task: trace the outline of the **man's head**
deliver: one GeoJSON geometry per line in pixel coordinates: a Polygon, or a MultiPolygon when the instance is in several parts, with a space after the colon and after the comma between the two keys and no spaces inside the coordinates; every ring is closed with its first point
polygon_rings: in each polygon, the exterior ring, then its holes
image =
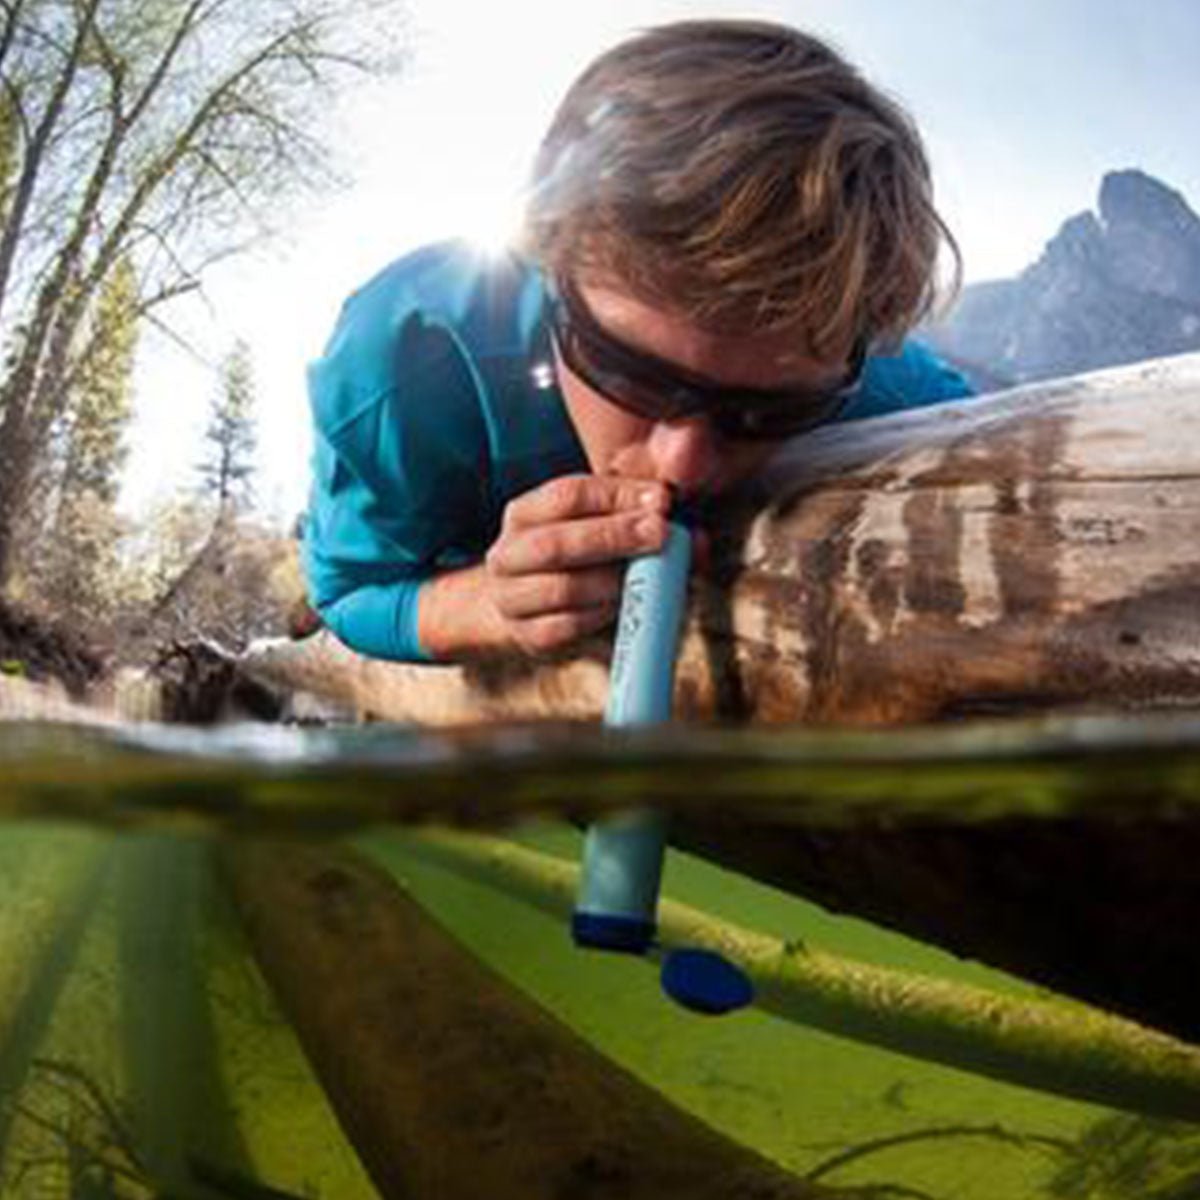
{"type": "MultiPolygon", "coordinates": [[[[751,21],[685,21],[645,31],[600,56],[570,87],[544,139],[534,166],[523,246],[558,286],[561,302],[581,323],[704,381],[747,390],[749,404],[763,393],[837,390],[851,371],[856,354],[866,344],[899,341],[932,304],[938,248],[954,243],[932,204],[929,170],[919,138],[909,118],[825,44],[790,27],[751,21]]],[[[564,363],[562,337],[558,338],[565,397],[578,426],[594,417],[586,395],[615,396],[582,355],[564,363]]],[[[713,486],[719,488],[749,469],[720,463],[756,463],[762,451],[710,428],[713,486]]],[[[638,432],[624,425],[600,446],[581,429],[594,469],[605,469],[638,432]]],[[[614,468],[634,473],[653,468],[634,446],[614,468]]]]}
{"type": "Polygon", "coordinates": [[[760,21],[684,21],[645,31],[601,55],[571,86],[546,134],[535,163],[527,219],[526,246],[551,275],[617,279],[642,300],[664,303],[709,332],[734,333],[786,327],[806,329],[811,353],[831,356],[863,335],[875,341],[899,339],[930,307],[938,247],[954,243],[932,204],[929,170],[919,136],[907,115],[825,44],[793,28],[760,21]]]}

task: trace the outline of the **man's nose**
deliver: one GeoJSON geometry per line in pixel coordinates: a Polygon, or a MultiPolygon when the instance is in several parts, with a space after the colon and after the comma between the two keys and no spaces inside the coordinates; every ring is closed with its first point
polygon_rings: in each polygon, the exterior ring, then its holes
{"type": "Polygon", "coordinates": [[[675,421],[660,421],[653,426],[646,446],[657,478],[674,485],[685,495],[704,491],[716,478],[721,461],[719,438],[708,419],[703,417],[675,421]]]}

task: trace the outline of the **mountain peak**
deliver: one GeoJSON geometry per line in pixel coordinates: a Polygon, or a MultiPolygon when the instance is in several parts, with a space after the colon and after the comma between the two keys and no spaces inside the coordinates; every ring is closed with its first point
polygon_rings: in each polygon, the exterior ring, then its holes
{"type": "Polygon", "coordinates": [[[1181,231],[1191,228],[1200,233],[1200,219],[1192,212],[1182,194],[1137,168],[1106,173],[1101,183],[1098,206],[1101,218],[1106,227],[1132,223],[1144,226],[1154,226],[1181,231]]]}
{"type": "Polygon", "coordinates": [[[1194,305],[1200,304],[1200,219],[1190,208],[1181,194],[1138,169],[1105,174],[1100,190],[1099,205],[1104,232],[1105,252],[1112,278],[1130,290],[1168,298],[1194,305]]]}
{"type": "Polygon", "coordinates": [[[966,363],[978,363],[1019,382],[1200,349],[1200,221],[1181,194],[1139,169],[1124,169],[1105,173],[1099,190],[1098,213],[1087,210],[1066,219],[1036,262],[1012,280],[968,287],[947,322],[929,332],[936,347],[966,363]]]}
{"type": "Polygon", "coordinates": [[[1086,211],[1074,216],[1065,221],[1054,238],[1047,244],[1042,261],[1058,260],[1083,266],[1097,264],[1104,258],[1106,249],[1104,228],[1092,212],[1086,211]]]}

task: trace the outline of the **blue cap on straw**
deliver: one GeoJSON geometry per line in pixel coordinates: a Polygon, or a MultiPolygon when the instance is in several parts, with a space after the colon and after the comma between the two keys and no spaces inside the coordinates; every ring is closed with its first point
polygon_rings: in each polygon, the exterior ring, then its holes
{"type": "Polygon", "coordinates": [[[682,1006],[704,1015],[721,1015],[749,1005],[753,999],[753,985],[741,969],[714,951],[695,948],[674,950],[665,957],[661,972],[661,985],[667,995],[682,1006]]]}

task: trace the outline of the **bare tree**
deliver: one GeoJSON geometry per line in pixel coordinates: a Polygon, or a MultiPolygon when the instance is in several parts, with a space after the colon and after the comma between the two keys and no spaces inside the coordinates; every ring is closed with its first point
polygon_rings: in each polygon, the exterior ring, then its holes
{"type": "Polygon", "coordinates": [[[89,314],[116,263],[125,258],[137,273],[137,314],[150,317],[167,301],[197,287],[205,267],[238,250],[260,233],[273,206],[292,188],[326,181],[327,154],[314,131],[321,111],[345,76],[394,66],[391,0],[4,0],[0,2],[0,340],[7,356],[0,378],[0,586],[11,567],[14,524],[93,350],[88,344],[89,314]]]}

